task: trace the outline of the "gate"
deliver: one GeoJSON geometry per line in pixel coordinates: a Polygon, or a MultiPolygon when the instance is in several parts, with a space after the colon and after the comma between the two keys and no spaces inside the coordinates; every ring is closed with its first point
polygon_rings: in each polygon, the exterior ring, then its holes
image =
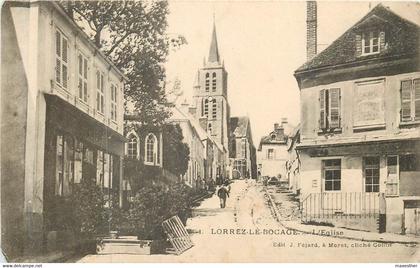
{"type": "Polygon", "coordinates": [[[184,252],[193,246],[193,244],[187,231],[178,216],[174,216],[169,219],[164,221],[162,224],[163,229],[173,247],[175,255],[178,255],[184,252]]]}

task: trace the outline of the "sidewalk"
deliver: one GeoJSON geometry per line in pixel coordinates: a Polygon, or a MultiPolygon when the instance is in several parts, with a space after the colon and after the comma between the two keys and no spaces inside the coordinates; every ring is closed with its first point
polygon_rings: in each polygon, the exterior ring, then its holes
{"type": "MultiPolygon", "coordinates": [[[[416,245],[420,244],[420,237],[411,236],[407,235],[402,235],[390,233],[377,233],[364,231],[352,230],[343,228],[324,226],[302,224],[299,219],[288,220],[284,220],[281,216],[279,209],[273,199],[270,193],[265,189],[271,206],[272,206],[274,214],[278,222],[284,227],[288,229],[304,233],[323,236],[328,236],[347,239],[356,240],[367,242],[395,243],[416,245]]],[[[283,203],[287,200],[282,200],[283,203]]]]}

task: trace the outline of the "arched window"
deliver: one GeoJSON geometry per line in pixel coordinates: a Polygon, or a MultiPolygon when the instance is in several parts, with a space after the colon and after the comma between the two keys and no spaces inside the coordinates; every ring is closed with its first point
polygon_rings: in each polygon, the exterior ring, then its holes
{"type": "Polygon", "coordinates": [[[203,116],[207,116],[206,117],[208,116],[209,107],[209,103],[208,99],[206,99],[204,100],[203,111],[203,116]]]}
{"type": "Polygon", "coordinates": [[[212,74],[212,91],[215,92],[216,90],[216,74],[214,71],[212,74]]]}
{"type": "Polygon", "coordinates": [[[150,133],[146,136],[145,143],[145,164],[152,165],[157,165],[158,163],[157,159],[158,149],[158,144],[156,136],[152,133],[150,133]]]}
{"type": "Polygon", "coordinates": [[[127,149],[127,156],[130,158],[134,159],[138,158],[138,139],[134,134],[130,134],[128,138],[127,149]]]}
{"type": "Polygon", "coordinates": [[[212,118],[215,119],[216,119],[217,115],[217,106],[216,99],[213,99],[212,104],[212,118]]]}
{"type": "Polygon", "coordinates": [[[209,91],[210,83],[210,74],[208,73],[206,73],[205,84],[205,89],[207,93],[209,91]]]}

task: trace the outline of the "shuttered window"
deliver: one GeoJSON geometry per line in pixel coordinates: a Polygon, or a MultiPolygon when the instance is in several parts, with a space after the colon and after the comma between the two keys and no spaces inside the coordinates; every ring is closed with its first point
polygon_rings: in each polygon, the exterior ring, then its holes
{"type": "Polygon", "coordinates": [[[86,58],[80,53],[79,52],[78,59],[78,83],[79,99],[85,102],[87,102],[88,98],[88,69],[88,62],[86,58]]]}
{"type": "Polygon", "coordinates": [[[111,84],[111,119],[115,121],[117,120],[117,107],[118,109],[117,102],[117,87],[113,84],[111,84]]]}
{"type": "Polygon", "coordinates": [[[341,92],[340,88],[333,88],[331,89],[323,89],[320,91],[319,100],[320,113],[319,114],[319,127],[321,130],[332,129],[336,129],[341,127],[341,92]]]}
{"type": "Polygon", "coordinates": [[[67,89],[68,83],[68,41],[66,37],[58,30],[57,29],[55,39],[56,37],[56,54],[55,79],[57,84],[66,89],[67,89]]]}
{"type": "Polygon", "coordinates": [[[404,122],[416,121],[420,121],[420,79],[406,80],[401,81],[401,121],[404,122]]]}
{"type": "Polygon", "coordinates": [[[332,128],[339,128],[340,126],[340,90],[339,88],[329,89],[329,127],[332,128]]]}
{"type": "Polygon", "coordinates": [[[96,74],[96,85],[97,89],[96,100],[97,111],[103,114],[104,112],[104,75],[99,71],[97,71],[96,74]]]}
{"type": "Polygon", "coordinates": [[[324,129],[327,128],[326,121],[326,108],[325,110],[326,102],[326,97],[325,99],[326,94],[326,90],[324,89],[323,88],[320,92],[319,102],[320,104],[320,114],[319,125],[320,129],[324,129]]]}

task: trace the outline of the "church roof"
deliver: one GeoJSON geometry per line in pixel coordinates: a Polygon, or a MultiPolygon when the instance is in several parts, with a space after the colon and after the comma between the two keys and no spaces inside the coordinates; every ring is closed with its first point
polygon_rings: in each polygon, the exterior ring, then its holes
{"type": "Polygon", "coordinates": [[[355,62],[362,59],[356,55],[356,34],[363,28],[382,25],[387,28],[385,39],[389,42],[389,47],[382,53],[370,56],[369,59],[374,58],[385,58],[390,56],[418,54],[419,49],[420,31],[420,27],[400,16],[381,4],[378,4],[358,22],[337,39],[333,43],[320,53],[297,69],[295,73],[325,67],[355,62]]]}
{"type": "Polygon", "coordinates": [[[216,29],[215,23],[213,26],[213,30],[211,42],[208,59],[208,62],[215,62],[219,63],[220,62],[220,58],[219,53],[217,40],[216,29]]]}

